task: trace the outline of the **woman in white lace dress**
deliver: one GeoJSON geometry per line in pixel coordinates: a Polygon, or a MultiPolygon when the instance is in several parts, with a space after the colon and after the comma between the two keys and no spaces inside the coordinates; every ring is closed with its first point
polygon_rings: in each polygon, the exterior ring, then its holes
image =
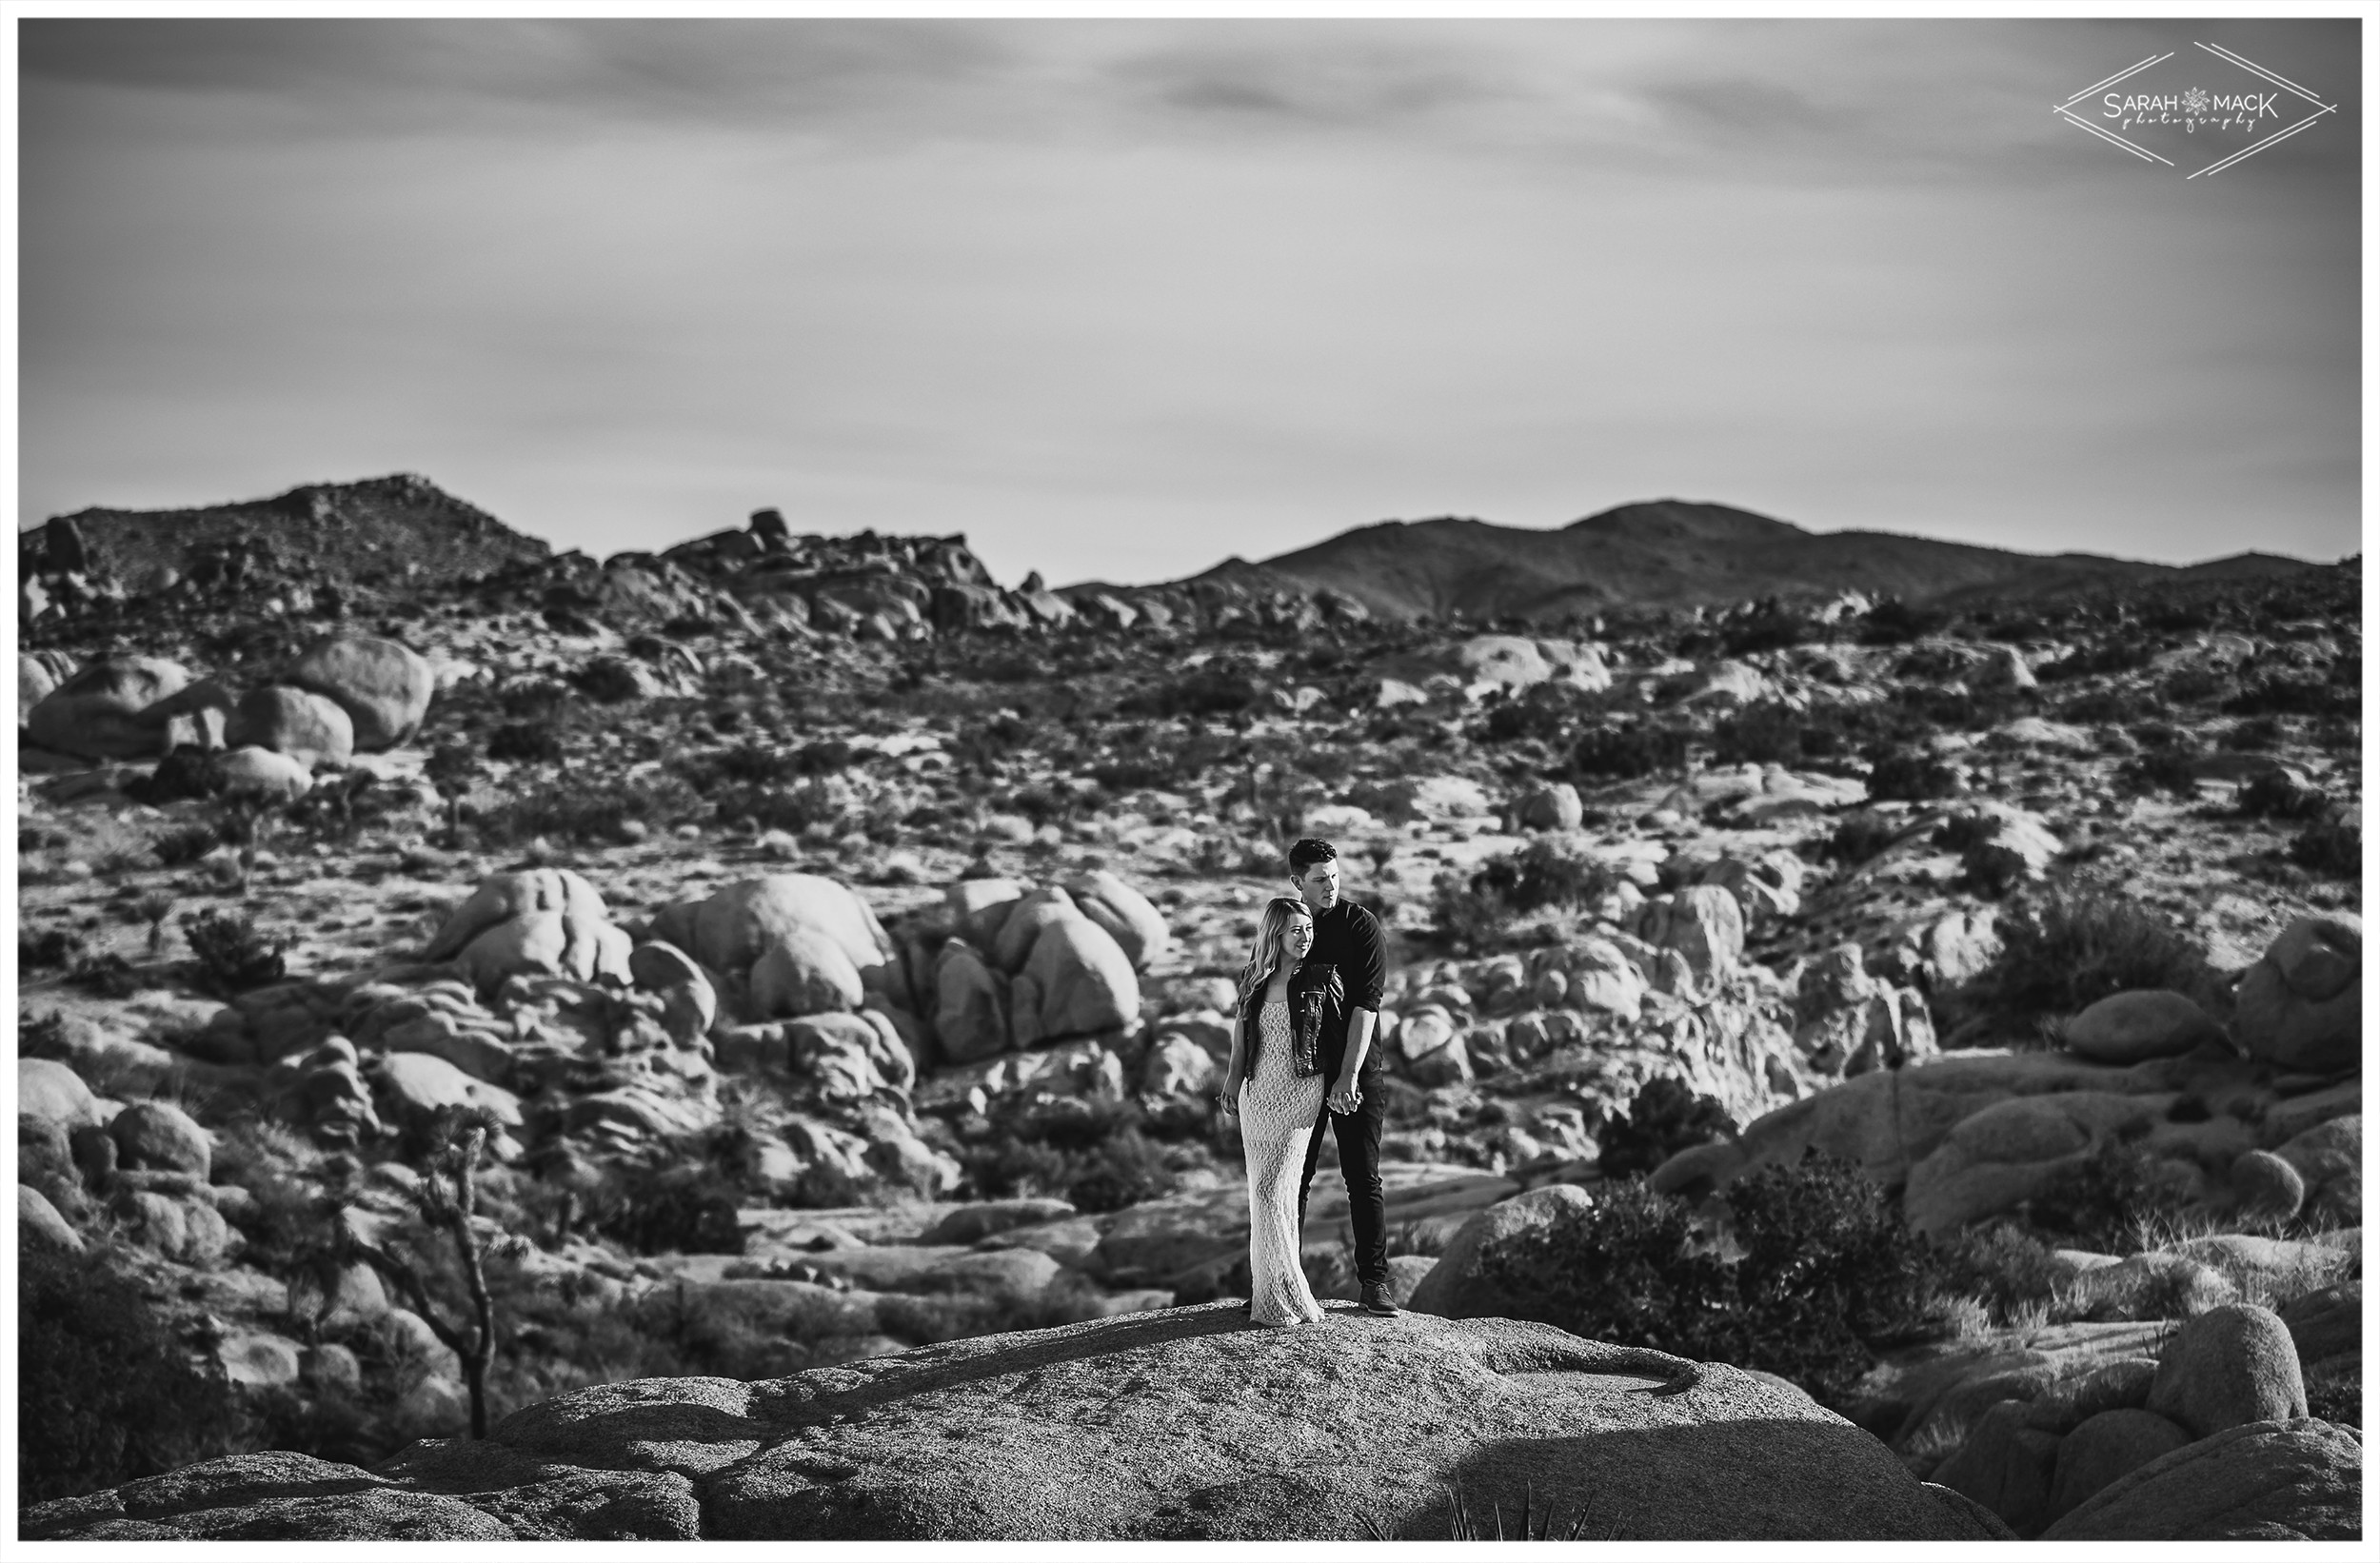
{"type": "Polygon", "coordinates": [[[1304,1048],[1298,1046],[1299,1010],[1321,982],[1334,992],[1338,983],[1328,968],[1300,970],[1315,940],[1311,913],[1299,898],[1281,897],[1267,905],[1253,953],[1242,971],[1233,1049],[1220,1099],[1224,1112],[1240,1114],[1250,1208],[1251,1319],[1259,1324],[1283,1327],[1320,1321],[1326,1314],[1315,1299],[1302,1269],[1298,1194],[1306,1148],[1323,1102],[1326,1082],[1314,1058],[1310,1033],[1304,1048]]]}

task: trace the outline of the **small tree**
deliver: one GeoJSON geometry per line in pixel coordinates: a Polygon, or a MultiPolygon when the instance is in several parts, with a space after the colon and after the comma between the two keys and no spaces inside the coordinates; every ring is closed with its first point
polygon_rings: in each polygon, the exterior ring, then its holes
{"type": "Polygon", "coordinates": [[[216,833],[222,841],[237,847],[238,889],[244,896],[248,888],[260,843],[269,836],[277,814],[287,805],[285,798],[250,789],[223,795],[217,805],[216,833]]]}
{"type": "Polygon", "coordinates": [[[423,773],[447,806],[447,828],[450,839],[460,833],[460,807],[480,773],[479,761],[469,745],[456,742],[439,745],[424,763],[423,773]]]}
{"type": "Polygon", "coordinates": [[[411,1246],[394,1247],[358,1236],[351,1222],[340,1221],[353,1254],[395,1286],[441,1342],[455,1353],[465,1372],[470,1400],[471,1438],[484,1440],[486,1431],[486,1387],[495,1341],[494,1303],[486,1279],[486,1260],[490,1256],[516,1256],[527,1248],[526,1238],[507,1234],[484,1238],[474,1231],[476,1177],[489,1134],[500,1126],[487,1109],[449,1107],[441,1109],[431,1127],[429,1150],[417,1165],[423,1180],[416,1196],[418,1216],[427,1232],[405,1236],[415,1237],[444,1236],[451,1246],[466,1300],[460,1318],[450,1322],[431,1293],[427,1276],[435,1267],[428,1254],[411,1246]]]}

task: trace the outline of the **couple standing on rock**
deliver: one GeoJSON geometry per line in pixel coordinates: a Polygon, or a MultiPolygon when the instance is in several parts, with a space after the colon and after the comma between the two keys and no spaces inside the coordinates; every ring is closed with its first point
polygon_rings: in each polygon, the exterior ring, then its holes
{"type": "Polygon", "coordinates": [[[1386,1316],[1398,1312],[1388,1296],[1385,1204],[1378,1162],[1385,1103],[1372,1040],[1387,973],[1378,920],[1340,895],[1336,849],[1325,841],[1304,839],[1292,846],[1287,864],[1296,895],[1277,897],[1266,907],[1253,951],[1240,975],[1232,1053],[1219,1104],[1224,1113],[1240,1115],[1250,1200],[1250,1318],[1260,1324],[1289,1327],[1324,1317],[1302,1271],[1300,1236],[1326,1120],[1336,1132],[1354,1229],[1362,1312],[1386,1316]]]}

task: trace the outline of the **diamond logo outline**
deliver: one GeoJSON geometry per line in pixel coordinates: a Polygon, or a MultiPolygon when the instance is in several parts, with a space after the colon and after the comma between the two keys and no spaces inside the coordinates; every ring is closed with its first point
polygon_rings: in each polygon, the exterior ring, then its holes
{"type": "MultiPolygon", "coordinates": [[[[2326,103],[2317,93],[2222,46],[2193,41],[2194,48],[2314,106],[2307,116],[2184,177],[2192,180],[2230,168],[2261,151],[2319,124],[2325,117],[2339,112],[2337,104],[2326,103]]],[[[2102,92],[2176,56],[2178,50],[2169,50],[2137,62],[2052,106],[2052,111],[2067,122],[2141,160],[2177,168],[2177,163],[2074,112],[2073,106],[2092,94],[2102,92]]],[[[2200,115],[2213,103],[2204,89],[2194,86],[2182,95],[2186,111],[2200,115]]]]}

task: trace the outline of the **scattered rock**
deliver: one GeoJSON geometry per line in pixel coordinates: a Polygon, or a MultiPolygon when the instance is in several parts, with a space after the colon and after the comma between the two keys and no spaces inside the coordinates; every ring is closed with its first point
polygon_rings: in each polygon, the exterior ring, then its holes
{"type": "Polygon", "coordinates": [[[21,1248],[69,1254],[80,1254],[86,1249],[82,1237],[50,1201],[38,1190],[20,1182],[18,1196],[18,1241],[21,1248]]]}
{"type": "Polygon", "coordinates": [[[2271,1310],[2251,1306],[2216,1308],[2186,1322],[2168,1350],[2150,1393],[2147,1409],[2173,1419],[2199,1440],[2246,1424],[2305,1417],[2306,1398],[2295,1348],[2285,1325],[2271,1310]]]}
{"type": "Polygon", "coordinates": [[[212,1143],[206,1130],[180,1108],[162,1100],[133,1103],[113,1117],[107,1127],[118,1150],[118,1165],[127,1169],[187,1173],[203,1183],[208,1177],[212,1143]]]}
{"type": "Polygon", "coordinates": [[[18,1114],[55,1122],[68,1130],[103,1123],[105,1117],[89,1086],[70,1066],[51,1058],[19,1058],[16,1064],[18,1114]]]}

